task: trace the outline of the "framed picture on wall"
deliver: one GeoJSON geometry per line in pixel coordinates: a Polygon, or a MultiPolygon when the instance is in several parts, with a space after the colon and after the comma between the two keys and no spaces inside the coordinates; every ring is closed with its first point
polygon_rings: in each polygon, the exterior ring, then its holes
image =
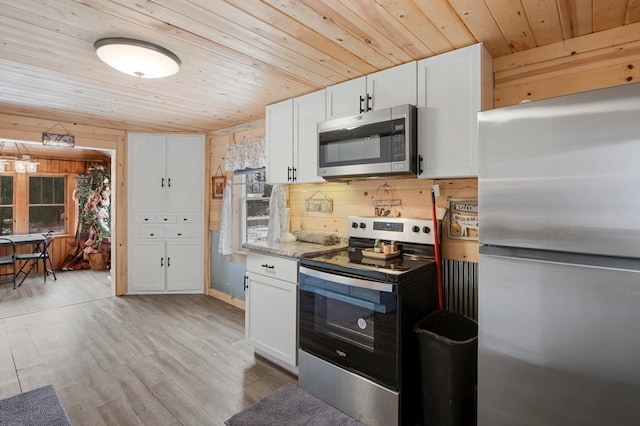
{"type": "Polygon", "coordinates": [[[226,183],[226,178],[223,174],[222,176],[213,176],[212,179],[212,198],[222,198],[223,196],[226,183]]]}

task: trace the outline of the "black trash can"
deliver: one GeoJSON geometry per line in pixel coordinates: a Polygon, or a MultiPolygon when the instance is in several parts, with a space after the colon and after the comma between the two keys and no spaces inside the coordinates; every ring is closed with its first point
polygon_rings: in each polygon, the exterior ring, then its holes
{"type": "Polygon", "coordinates": [[[434,312],[423,319],[414,326],[419,343],[424,426],[472,425],[475,418],[475,392],[477,381],[477,341],[478,329],[477,322],[457,313],[443,310],[434,312]]]}

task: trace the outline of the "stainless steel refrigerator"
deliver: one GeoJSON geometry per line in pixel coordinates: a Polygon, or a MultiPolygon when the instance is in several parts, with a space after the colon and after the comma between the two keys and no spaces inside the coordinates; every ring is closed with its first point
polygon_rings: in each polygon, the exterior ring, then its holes
{"type": "Polygon", "coordinates": [[[640,425],[640,83],[526,103],[479,113],[479,315],[478,426],[519,425],[640,425]]]}

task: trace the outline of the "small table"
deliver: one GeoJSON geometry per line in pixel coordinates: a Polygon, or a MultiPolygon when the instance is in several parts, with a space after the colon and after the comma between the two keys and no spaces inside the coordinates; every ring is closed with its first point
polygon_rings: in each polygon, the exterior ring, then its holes
{"type": "MultiPolygon", "coordinates": [[[[43,256],[48,256],[47,251],[46,236],[42,234],[36,233],[34,234],[17,234],[2,236],[5,238],[12,241],[16,246],[21,245],[34,245],[34,253],[40,248],[43,256]]],[[[33,263],[25,274],[17,287],[21,286],[24,281],[28,276],[33,268],[33,263]]],[[[45,274],[48,274],[47,268],[45,263],[45,274]]],[[[24,265],[16,275],[23,271],[24,265]]],[[[0,243],[0,246],[9,244],[5,242],[4,244],[0,243]]],[[[53,272],[55,279],[55,272],[53,272]]],[[[29,260],[23,259],[28,262],[29,260]]],[[[17,264],[13,267],[16,268],[17,264]]]]}
{"type": "Polygon", "coordinates": [[[7,235],[2,238],[6,238],[12,241],[17,245],[32,244],[40,244],[45,242],[47,240],[43,234],[16,234],[14,235],[7,235]]]}

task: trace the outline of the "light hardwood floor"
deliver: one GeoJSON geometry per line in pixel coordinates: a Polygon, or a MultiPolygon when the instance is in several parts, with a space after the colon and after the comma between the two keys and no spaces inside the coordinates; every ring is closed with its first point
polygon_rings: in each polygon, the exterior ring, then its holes
{"type": "Polygon", "coordinates": [[[244,341],[244,311],[204,295],[185,295],[113,296],[107,273],[88,271],[59,272],[57,281],[49,280],[43,284],[41,275],[29,278],[20,289],[13,290],[10,284],[0,284],[0,399],[49,384],[54,387],[74,426],[87,425],[222,425],[227,418],[258,401],[286,383],[296,383],[295,377],[257,357],[244,341]]]}

